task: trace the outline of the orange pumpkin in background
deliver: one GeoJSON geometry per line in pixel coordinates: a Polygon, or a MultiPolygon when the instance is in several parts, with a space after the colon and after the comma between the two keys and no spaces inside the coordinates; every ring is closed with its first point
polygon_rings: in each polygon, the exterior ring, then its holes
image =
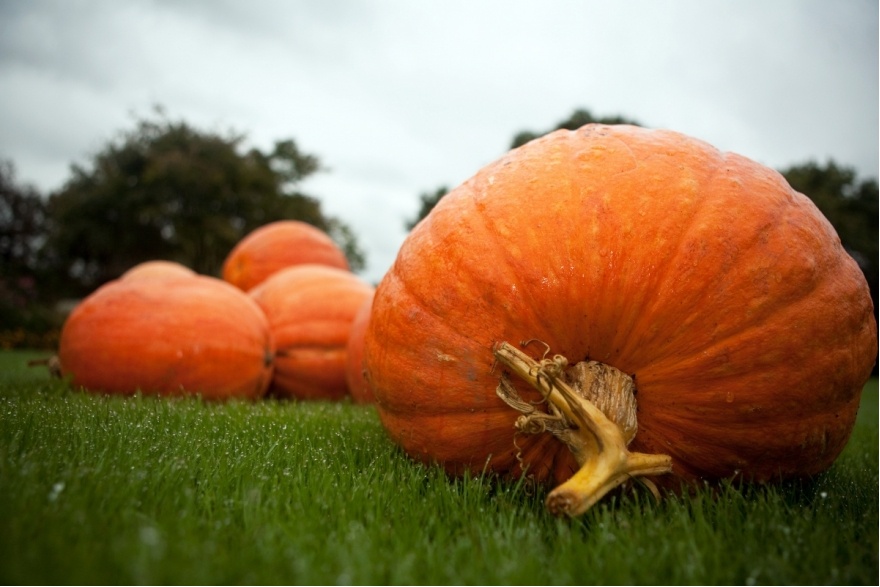
{"type": "Polygon", "coordinates": [[[302,264],[320,264],[349,271],[349,265],[344,253],[325,232],[305,222],[290,220],[283,220],[270,223],[256,229],[243,238],[230,252],[224,262],[222,269],[222,278],[246,292],[261,283],[268,277],[281,269],[302,264]]]}
{"type": "Polygon", "coordinates": [[[363,358],[363,351],[364,341],[371,313],[373,293],[363,303],[353,319],[346,347],[346,378],[350,395],[355,403],[373,403],[375,399],[368,383],[365,372],[363,358]]]}
{"type": "Polygon", "coordinates": [[[373,294],[374,288],[349,271],[322,265],[305,264],[280,270],[249,292],[267,316],[276,344],[275,369],[271,392],[279,397],[315,400],[340,400],[348,394],[346,376],[346,348],[353,320],[366,299],[373,294]]]}
{"type": "Polygon", "coordinates": [[[162,279],[123,279],[105,284],[77,305],[63,325],[59,349],[61,375],[70,377],[73,384],[93,391],[117,394],[133,394],[139,391],[148,394],[171,395],[200,394],[204,399],[261,398],[270,384],[273,367],[274,346],[266,317],[251,298],[233,286],[215,278],[202,276],[167,276],[162,279]]]}
{"type": "Polygon", "coordinates": [[[561,485],[547,496],[552,512],[579,515],[614,487],[635,475],[673,487],[705,479],[738,478],[759,482],[815,474],[828,468],[844,447],[853,428],[862,389],[877,358],[877,333],[868,284],[828,222],[808,198],[794,191],[777,171],[676,132],[624,126],[587,125],[576,131],[558,130],[512,151],[445,196],[406,239],[394,263],[377,288],[365,344],[365,363],[382,421],[392,438],[417,460],[442,463],[450,473],[493,471],[561,485]]]}
{"type": "Polygon", "coordinates": [[[197,276],[196,272],[182,264],[173,261],[163,260],[151,260],[133,266],[120,276],[120,279],[128,280],[131,279],[145,279],[164,278],[170,276],[197,276]]]}

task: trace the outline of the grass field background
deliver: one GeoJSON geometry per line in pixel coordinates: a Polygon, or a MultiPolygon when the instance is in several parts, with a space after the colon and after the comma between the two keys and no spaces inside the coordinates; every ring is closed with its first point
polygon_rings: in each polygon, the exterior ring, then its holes
{"type": "Polygon", "coordinates": [[[25,363],[37,353],[0,352],[0,584],[832,584],[878,584],[878,394],[876,378],[866,386],[857,425],[846,449],[830,471],[813,480],[765,487],[707,489],[655,503],[649,493],[636,489],[611,497],[577,520],[552,518],[543,509],[544,492],[519,483],[498,483],[484,477],[451,480],[436,468],[412,463],[387,439],[373,408],[346,403],[262,402],[203,403],[197,399],[117,398],[78,392],[25,363]]]}

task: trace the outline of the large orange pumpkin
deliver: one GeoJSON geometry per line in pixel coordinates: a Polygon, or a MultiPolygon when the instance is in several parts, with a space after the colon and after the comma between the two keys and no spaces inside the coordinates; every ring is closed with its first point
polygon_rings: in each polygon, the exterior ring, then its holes
{"type": "Polygon", "coordinates": [[[377,288],[365,345],[365,362],[383,423],[392,438],[417,460],[441,463],[451,472],[492,470],[562,484],[547,497],[551,511],[577,515],[626,478],[639,475],[669,484],[736,477],[756,481],[815,474],[828,468],[846,443],[854,423],[862,388],[877,358],[877,334],[867,282],[830,225],[808,198],[794,191],[776,171],[675,132],[624,126],[588,125],[576,131],[560,130],[512,151],[445,196],[406,239],[394,263],[377,288]]]}
{"type": "Polygon", "coordinates": [[[276,396],[288,398],[338,400],[344,398],[348,392],[346,377],[346,347],[354,317],[366,299],[373,294],[374,288],[349,271],[321,265],[306,264],[287,268],[277,272],[249,292],[267,316],[277,347],[273,380],[271,390],[276,396]]]}
{"type": "Polygon", "coordinates": [[[73,384],[95,391],[118,394],[151,393],[166,395],[201,394],[205,399],[256,398],[263,396],[271,380],[274,347],[266,318],[251,298],[233,286],[215,278],[200,276],[168,276],[160,280],[150,279],[116,280],[101,287],[76,306],[64,324],[61,335],[59,354],[62,375],[71,376],[73,384]]]}
{"type": "Polygon", "coordinates": [[[325,232],[304,222],[291,220],[284,220],[270,223],[256,229],[243,238],[230,252],[224,262],[222,269],[222,278],[245,291],[248,291],[279,270],[288,267],[303,264],[320,264],[346,270],[350,268],[344,253],[325,232]]]}
{"type": "Polygon", "coordinates": [[[374,403],[374,397],[365,374],[364,363],[364,341],[371,313],[373,293],[362,303],[361,307],[357,312],[352,322],[346,347],[346,377],[349,393],[355,403],[374,403]]]}

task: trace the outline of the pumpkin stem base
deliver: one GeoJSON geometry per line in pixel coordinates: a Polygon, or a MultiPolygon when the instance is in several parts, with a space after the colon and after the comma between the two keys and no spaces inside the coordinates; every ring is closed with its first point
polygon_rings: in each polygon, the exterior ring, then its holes
{"type": "Polygon", "coordinates": [[[631,478],[671,473],[672,459],[668,455],[631,452],[626,448],[637,432],[632,379],[613,367],[595,362],[579,363],[567,371],[568,360],[560,355],[536,361],[509,343],[503,342],[493,351],[497,360],[540,392],[547,402],[548,412],[539,411],[534,404],[521,400],[506,374],[502,374],[496,393],[509,405],[522,413],[514,427],[526,434],[549,432],[566,444],[572,452],[580,468],[570,479],[553,490],[548,496],[546,504],[552,514],[576,516],[584,513],[610,491],[631,478]]]}

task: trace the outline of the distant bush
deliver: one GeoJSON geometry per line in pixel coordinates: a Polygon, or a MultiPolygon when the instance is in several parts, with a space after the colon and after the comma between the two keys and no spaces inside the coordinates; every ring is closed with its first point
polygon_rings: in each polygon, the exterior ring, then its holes
{"type": "Polygon", "coordinates": [[[11,303],[7,300],[0,299],[0,349],[53,349],[57,348],[60,335],[60,330],[63,323],[63,315],[50,307],[37,304],[20,305],[11,303]]]}
{"type": "Polygon", "coordinates": [[[13,330],[8,330],[0,331],[0,349],[4,350],[19,349],[29,349],[52,350],[57,348],[60,335],[60,329],[54,329],[44,332],[37,332],[27,331],[20,328],[13,330]]]}

